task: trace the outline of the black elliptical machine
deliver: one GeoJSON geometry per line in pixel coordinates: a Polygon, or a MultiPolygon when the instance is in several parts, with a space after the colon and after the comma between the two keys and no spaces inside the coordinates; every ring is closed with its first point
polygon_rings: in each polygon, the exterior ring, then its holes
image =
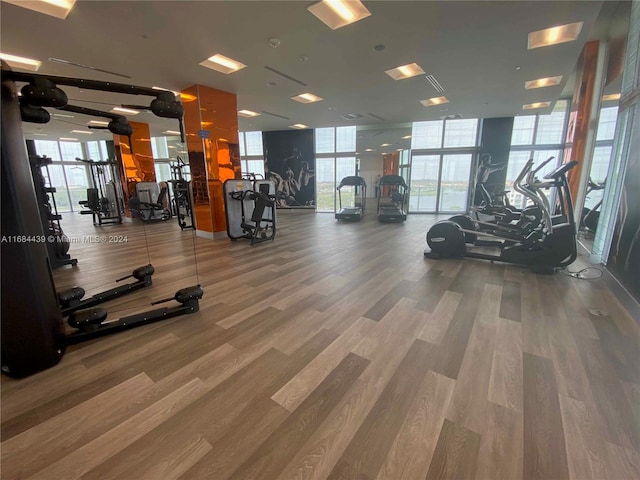
{"type": "Polygon", "coordinates": [[[365,209],[366,197],[366,183],[363,177],[357,176],[348,176],[343,178],[337,188],[340,210],[335,213],[335,219],[339,220],[356,221],[361,221],[365,209]],[[353,205],[342,205],[342,189],[346,187],[353,187],[353,205]]]}
{"type": "MultiPolygon", "coordinates": [[[[500,247],[497,255],[478,252],[468,249],[465,240],[465,234],[477,232],[462,229],[459,224],[448,220],[438,222],[431,227],[426,236],[428,247],[423,254],[427,257],[435,259],[468,257],[510,263],[525,266],[538,273],[554,273],[557,269],[570,265],[577,257],[576,234],[576,225],[573,213],[573,205],[566,173],[578,163],[573,161],[559,167],[545,176],[543,182],[531,178],[523,191],[526,197],[543,210],[543,222],[540,227],[540,234],[527,236],[512,243],[506,243],[500,247]],[[566,216],[566,222],[553,224],[548,203],[541,189],[556,188],[558,202],[563,205],[566,216]]],[[[496,232],[490,235],[498,239],[503,238],[496,232]]],[[[529,160],[527,169],[530,170],[534,160],[529,160]]]]}

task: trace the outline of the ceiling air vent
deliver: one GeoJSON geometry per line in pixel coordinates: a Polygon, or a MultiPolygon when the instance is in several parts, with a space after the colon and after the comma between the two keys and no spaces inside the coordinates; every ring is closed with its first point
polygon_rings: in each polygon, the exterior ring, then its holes
{"type": "Polygon", "coordinates": [[[107,70],[87,65],[77,63],[62,59],[55,58],[51,57],[52,58],[47,59],[52,62],[67,65],[83,68],[120,77],[130,79],[133,77],[127,75],[107,70]]]}
{"type": "Polygon", "coordinates": [[[445,120],[462,119],[463,117],[462,115],[458,114],[450,114],[448,115],[444,115],[440,117],[441,120],[445,120]]]}
{"type": "Polygon", "coordinates": [[[275,117],[287,120],[290,120],[290,118],[285,116],[266,111],[262,111],[261,113],[275,117]]]}
{"type": "Polygon", "coordinates": [[[427,75],[426,78],[434,88],[434,89],[440,93],[444,93],[444,89],[437,79],[432,75],[427,75]]]}
{"type": "Polygon", "coordinates": [[[353,120],[359,118],[363,117],[362,116],[361,114],[353,113],[348,113],[344,115],[341,115],[341,117],[347,120],[353,120]]]}
{"type": "Polygon", "coordinates": [[[268,66],[264,66],[265,69],[288,80],[289,80],[298,84],[305,87],[307,86],[307,84],[286,74],[268,66]]]}
{"type": "Polygon", "coordinates": [[[381,121],[385,121],[385,119],[379,116],[372,113],[369,113],[369,115],[381,121]]]}

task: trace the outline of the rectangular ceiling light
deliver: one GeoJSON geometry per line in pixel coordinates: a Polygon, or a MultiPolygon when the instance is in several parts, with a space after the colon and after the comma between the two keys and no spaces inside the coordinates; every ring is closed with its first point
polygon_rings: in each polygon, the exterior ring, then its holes
{"type": "Polygon", "coordinates": [[[289,126],[291,127],[289,128],[300,129],[310,128],[306,125],[302,124],[294,124],[289,126]]]}
{"type": "Polygon", "coordinates": [[[168,131],[164,131],[163,133],[173,135],[180,135],[180,133],[179,131],[167,130],[168,131]]]}
{"type": "Polygon", "coordinates": [[[70,118],[74,118],[74,116],[73,115],[63,114],[55,113],[51,115],[55,117],[70,118]]]}
{"type": "Polygon", "coordinates": [[[356,22],[371,15],[368,9],[364,6],[360,0],[323,0],[307,8],[311,13],[333,30],[337,29],[356,22]]]}
{"type": "Polygon", "coordinates": [[[17,68],[36,72],[40,67],[42,62],[38,60],[13,55],[0,52],[0,58],[8,64],[13,68],[17,68]]]}
{"type": "Polygon", "coordinates": [[[87,122],[92,125],[106,126],[110,123],[106,121],[89,120],[91,121],[87,122]]]}
{"type": "Polygon", "coordinates": [[[400,137],[404,140],[409,139],[413,137],[411,135],[407,135],[402,137],[400,137]]]}
{"type": "Polygon", "coordinates": [[[562,80],[563,76],[553,76],[555,77],[550,77],[527,81],[525,83],[525,89],[532,89],[553,86],[559,85],[562,80]]]}
{"type": "Polygon", "coordinates": [[[237,71],[241,69],[246,67],[246,65],[232,59],[224,56],[220,54],[216,54],[203,61],[199,63],[202,66],[206,67],[224,74],[229,74],[237,71]]]}
{"type": "Polygon", "coordinates": [[[602,100],[603,101],[615,101],[620,100],[621,96],[620,92],[615,94],[611,94],[603,95],[602,100]]]}
{"type": "Polygon", "coordinates": [[[385,71],[385,73],[395,80],[400,80],[410,78],[415,76],[425,74],[424,70],[416,63],[413,63],[401,66],[391,69],[385,71]]]}
{"type": "Polygon", "coordinates": [[[94,133],[90,131],[78,130],[71,130],[70,133],[84,134],[91,135],[94,133]]]}
{"type": "Polygon", "coordinates": [[[260,116],[260,113],[248,110],[242,109],[244,110],[240,110],[237,112],[239,116],[251,118],[250,117],[260,116]]]}
{"type": "Polygon", "coordinates": [[[312,103],[317,102],[323,100],[322,98],[315,95],[311,93],[305,93],[292,97],[291,98],[291,99],[301,103],[312,103]]]}
{"type": "Polygon", "coordinates": [[[78,141],[78,139],[76,138],[60,137],[59,140],[62,141],[78,141]]]}
{"type": "Polygon", "coordinates": [[[61,19],[65,19],[75,4],[76,0],[31,0],[27,1],[23,0],[3,0],[5,2],[35,11],[61,19]]]}
{"type": "Polygon", "coordinates": [[[137,110],[121,107],[114,107],[111,111],[111,112],[123,114],[134,115],[141,113],[137,110]]]}
{"type": "Polygon", "coordinates": [[[544,108],[550,106],[551,102],[547,101],[545,102],[539,102],[528,104],[523,105],[522,109],[528,110],[533,109],[544,108]]]}
{"type": "Polygon", "coordinates": [[[425,100],[420,101],[420,103],[427,107],[449,103],[449,101],[446,97],[442,96],[440,97],[436,97],[425,100]]]}
{"type": "Polygon", "coordinates": [[[577,39],[580,34],[583,24],[583,22],[577,22],[569,24],[553,27],[529,33],[528,38],[528,50],[573,41],[577,39]]]}
{"type": "Polygon", "coordinates": [[[34,133],[31,135],[38,136],[49,136],[46,134],[38,133],[34,133]]]}

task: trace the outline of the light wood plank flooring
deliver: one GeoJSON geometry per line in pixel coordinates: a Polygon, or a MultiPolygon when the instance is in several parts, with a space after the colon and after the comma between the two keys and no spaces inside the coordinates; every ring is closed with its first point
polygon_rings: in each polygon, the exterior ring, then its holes
{"type": "Polygon", "coordinates": [[[2,479],[329,479],[333,480],[468,479],[628,480],[640,478],[640,327],[603,282],[578,280],[565,275],[539,276],[517,267],[474,260],[424,260],[425,233],[435,217],[413,215],[403,224],[379,224],[371,212],[361,223],[338,223],[332,215],[279,212],[277,240],[251,247],[248,241],[206,240],[179,230],[176,223],[148,225],[132,224],[95,228],[88,217],[65,218],[63,226],[69,235],[124,235],[126,242],[72,244],[71,253],[79,259],[78,266],[53,272],[59,289],[78,284],[92,294],[113,286],[113,280],[150,261],[156,267],[153,286],[107,304],[110,318],[148,309],[151,301],[172,296],[177,289],[200,282],[205,290],[200,312],[70,347],[58,366],[20,381],[2,377],[2,479]]]}

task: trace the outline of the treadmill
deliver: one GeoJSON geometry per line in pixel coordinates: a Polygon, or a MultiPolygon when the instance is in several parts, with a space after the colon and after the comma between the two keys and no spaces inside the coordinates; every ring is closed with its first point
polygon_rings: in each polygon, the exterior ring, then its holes
{"type": "Polygon", "coordinates": [[[403,178],[398,175],[385,175],[380,178],[377,199],[378,203],[377,212],[379,222],[403,222],[408,218],[405,210],[408,196],[408,187],[403,178]]]}
{"type": "Polygon", "coordinates": [[[339,212],[335,213],[335,217],[337,220],[360,221],[365,210],[366,194],[366,182],[361,176],[348,176],[343,178],[337,188],[340,208],[339,212]],[[342,187],[353,187],[353,205],[342,207],[342,187]]]}

